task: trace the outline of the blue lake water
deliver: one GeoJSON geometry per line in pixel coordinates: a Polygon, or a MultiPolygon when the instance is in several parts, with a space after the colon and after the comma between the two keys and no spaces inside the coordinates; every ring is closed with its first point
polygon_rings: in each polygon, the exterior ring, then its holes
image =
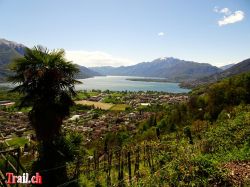
{"type": "Polygon", "coordinates": [[[124,90],[131,91],[162,91],[172,93],[186,93],[190,91],[189,89],[180,88],[178,83],[158,82],[154,82],[134,81],[127,80],[125,79],[132,78],[141,78],[143,77],[122,76],[98,76],[96,77],[85,79],[80,79],[80,81],[84,83],[82,84],[76,85],[76,89],[79,90],[85,90],[98,89],[104,91],[102,90],[121,91],[126,91],[124,90]]]}
{"type": "MultiPolygon", "coordinates": [[[[84,84],[80,84],[76,85],[76,90],[87,90],[98,89],[104,91],[104,90],[119,91],[160,91],[172,93],[186,93],[190,91],[189,89],[180,88],[178,83],[158,82],[153,82],[135,81],[126,80],[129,78],[142,78],[144,77],[124,76],[99,76],[95,77],[86,79],[80,79],[80,81],[84,84]]],[[[7,87],[13,87],[13,85],[9,83],[0,83],[0,86],[7,87]]]]}

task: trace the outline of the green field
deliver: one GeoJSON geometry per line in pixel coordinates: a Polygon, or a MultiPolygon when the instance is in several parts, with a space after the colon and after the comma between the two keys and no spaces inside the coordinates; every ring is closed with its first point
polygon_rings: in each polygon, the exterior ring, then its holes
{"type": "Polygon", "coordinates": [[[79,104],[91,106],[94,105],[95,108],[99,108],[105,110],[107,110],[111,108],[112,106],[113,108],[113,104],[105,103],[90,101],[84,100],[80,100],[82,101],[75,101],[76,104],[79,104]]]}
{"type": "Polygon", "coordinates": [[[126,104],[116,104],[109,109],[112,111],[123,111],[128,107],[130,107],[126,104]]]}
{"type": "Polygon", "coordinates": [[[86,92],[82,91],[78,91],[77,94],[78,95],[74,98],[78,100],[85,99],[86,99],[90,97],[96,96],[100,94],[99,92],[91,91],[86,92]]]}
{"type": "Polygon", "coordinates": [[[10,140],[7,140],[7,142],[10,146],[14,145],[23,146],[27,143],[28,143],[28,139],[27,139],[23,137],[15,137],[10,140]]]}

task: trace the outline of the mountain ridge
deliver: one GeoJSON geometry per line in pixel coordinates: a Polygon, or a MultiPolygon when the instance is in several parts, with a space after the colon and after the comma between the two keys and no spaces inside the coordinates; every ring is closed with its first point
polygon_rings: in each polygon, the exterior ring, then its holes
{"type": "Polygon", "coordinates": [[[225,78],[228,78],[233,76],[236,75],[248,72],[250,71],[250,58],[248,58],[236,64],[225,70],[218,73],[213,74],[209,76],[205,76],[199,79],[192,81],[188,81],[181,83],[182,88],[183,87],[192,88],[197,87],[201,85],[207,84],[214,83],[225,78]]]}
{"type": "MultiPolygon", "coordinates": [[[[9,69],[9,64],[16,58],[22,57],[25,53],[26,46],[22,44],[4,39],[0,38],[0,82],[5,82],[7,77],[12,73],[9,69]]],[[[76,77],[80,79],[88,78],[96,76],[101,76],[101,74],[97,72],[91,70],[83,66],[77,65],[80,71],[76,77]]]]}
{"type": "Polygon", "coordinates": [[[170,57],[160,58],[154,60],[150,62],[143,62],[133,65],[128,66],[112,67],[108,66],[102,67],[90,67],[90,69],[105,75],[128,76],[156,77],[165,78],[171,81],[177,82],[181,82],[185,80],[194,80],[201,77],[205,75],[210,75],[217,72],[219,72],[222,70],[217,67],[213,66],[207,63],[201,63],[190,61],[181,60],[176,58],[170,57]]]}
{"type": "Polygon", "coordinates": [[[230,64],[229,64],[219,67],[220,69],[225,70],[230,68],[236,64],[234,63],[230,64]]]}

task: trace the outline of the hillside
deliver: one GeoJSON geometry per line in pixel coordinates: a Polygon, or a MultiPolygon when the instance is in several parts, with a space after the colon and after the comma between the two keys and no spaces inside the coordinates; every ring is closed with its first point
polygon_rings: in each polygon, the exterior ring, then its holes
{"type": "Polygon", "coordinates": [[[154,60],[151,62],[143,62],[135,65],[129,66],[112,67],[108,66],[102,67],[91,67],[91,69],[105,75],[128,76],[154,77],[158,77],[165,78],[170,81],[176,82],[180,82],[186,80],[194,80],[201,77],[205,75],[210,75],[222,71],[216,67],[209,64],[204,63],[200,63],[189,61],[180,60],[175,58],[169,57],[171,58],[161,58],[154,60]]]}
{"type": "Polygon", "coordinates": [[[18,44],[14,42],[9,41],[4,39],[0,39],[0,81],[3,81],[10,73],[10,71],[8,69],[8,65],[14,58],[21,57],[24,53],[25,46],[21,44],[18,44]]]}
{"type": "Polygon", "coordinates": [[[238,63],[227,69],[221,72],[213,74],[213,75],[203,77],[203,78],[198,79],[194,81],[186,81],[181,84],[181,86],[186,87],[192,88],[195,87],[202,85],[216,82],[223,79],[224,78],[226,78],[243,73],[248,72],[250,71],[250,59],[247,59],[243,61],[238,63]]]}
{"type": "Polygon", "coordinates": [[[80,71],[77,76],[78,79],[82,79],[89,78],[95,76],[101,76],[103,75],[90,69],[83,66],[79,66],[78,64],[78,67],[80,71]]]}
{"type": "Polygon", "coordinates": [[[229,64],[227,65],[226,65],[219,67],[220,69],[225,70],[230,68],[236,64],[229,64]]]}
{"type": "MultiPolygon", "coordinates": [[[[10,69],[9,71],[8,66],[13,60],[14,59],[20,57],[24,55],[26,46],[22,45],[24,44],[19,44],[15,42],[6,40],[7,39],[0,39],[0,82],[4,82],[9,75],[11,74],[10,69]]],[[[101,76],[101,74],[92,70],[89,69],[83,66],[78,66],[80,70],[79,75],[78,73],[77,78],[81,79],[96,76],[101,76]]]]}

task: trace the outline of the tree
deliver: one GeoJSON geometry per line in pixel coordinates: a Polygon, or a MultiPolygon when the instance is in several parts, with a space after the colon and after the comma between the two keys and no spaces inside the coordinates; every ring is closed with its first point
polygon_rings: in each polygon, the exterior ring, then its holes
{"type": "MultiPolygon", "coordinates": [[[[19,108],[28,107],[28,106],[33,107],[29,113],[29,119],[36,133],[37,138],[41,146],[39,153],[39,161],[42,168],[50,168],[58,164],[58,161],[63,161],[55,145],[56,140],[60,135],[60,131],[63,120],[69,113],[69,108],[74,104],[72,97],[76,95],[74,88],[74,85],[79,82],[74,79],[75,76],[78,71],[77,67],[69,61],[64,58],[64,50],[56,50],[50,51],[47,49],[40,46],[37,46],[31,49],[27,48],[24,56],[15,60],[11,68],[14,73],[15,74],[8,79],[13,83],[18,85],[11,91],[21,93],[22,97],[20,101],[19,108]]],[[[55,185],[50,180],[48,180],[48,185],[55,185]]],[[[50,179],[55,180],[53,176],[50,179]]]]}

